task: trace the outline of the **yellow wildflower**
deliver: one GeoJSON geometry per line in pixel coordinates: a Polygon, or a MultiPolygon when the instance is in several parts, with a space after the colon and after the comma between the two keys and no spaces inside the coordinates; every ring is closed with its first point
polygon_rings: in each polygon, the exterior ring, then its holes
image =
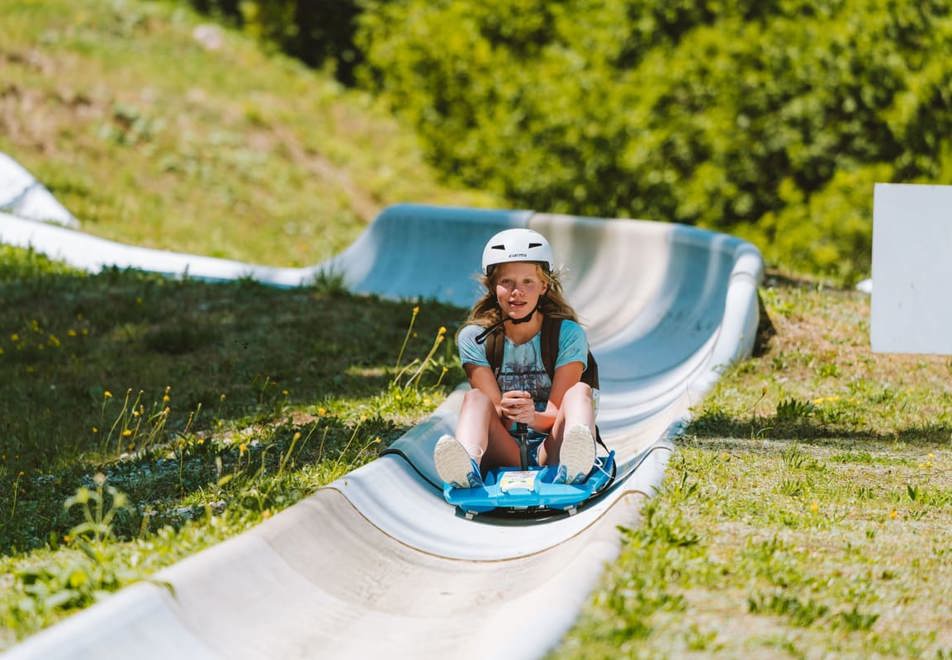
{"type": "Polygon", "coordinates": [[[77,333],[75,329],[70,328],[67,332],[68,337],[76,337],[78,333],[77,333]]]}
{"type": "Polygon", "coordinates": [[[163,403],[168,403],[170,400],[170,398],[168,394],[165,394],[162,399],[163,403]]]}
{"type": "Polygon", "coordinates": [[[20,339],[19,335],[16,333],[14,333],[10,335],[11,341],[16,342],[18,342],[20,339]]]}
{"type": "Polygon", "coordinates": [[[420,309],[419,305],[415,306],[414,306],[412,310],[412,313],[414,317],[417,316],[420,310],[420,309]]]}
{"type": "Polygon", "coordinates": [[[322,407],[319,407],[317,412],[319,416],[324,416],[327,412],[326,408],[322,407]]]}
{"type": "Polygon", "coordinates": [[[98,433],[99,430],[98,427],[94,426],[91,429],[92,433],[98,433]]]}
{"type": "Polygon", "coordinates": [[[889,515],[890,519],[894,520],[898,517],[898,513],[897,510],[893,509],[890,513],[889,515]]]}
{"type": "Polygon", "coordinates": [[[128,429],[124,429],[126,430],[123,430],[122,435],[124,437],[130,437],[132,434],[132,430],[128,429]]]}
{"type": "Polygon", "coordinates": [[[813,513],[817,513],[819,510],[819,503],[815,500],[811,502],[810,508],[813,513]]]}
{"type": "Polygon", "coordinates": [[[242,442],[239,446],[239,451],[240,455],[243,455],[247,450],[247,444],[242,442]]]}
{"type": "Polygon", "coordinates": [[[106,399],[112,398],[113,395],[112,394],[109,390],[105,390],[103,394],[105,400],[106,399]]]}

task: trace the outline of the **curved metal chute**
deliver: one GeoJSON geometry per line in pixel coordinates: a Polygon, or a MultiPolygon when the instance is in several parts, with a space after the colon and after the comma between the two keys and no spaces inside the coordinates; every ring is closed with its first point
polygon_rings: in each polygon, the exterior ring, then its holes
{"type": "Polygon", "coordinates": [[[20,644],[9,658],[139,657],[256,658],[352,657],[382,653],[400,657],[537,657],[556,643],[572,622],[607,561],[615,557],[621,544],[616,526],[636,524],[640,505],[659,486],[674,437],[723,368],[751,351],[758,321],[757,288],[763,271],[756,248],[738,239],[693,228],[643,221],[617,221],[533,213],[402,205],[386,209],[349,249],[324,264],[304,269],[277,269],[125,246],[63,229],[0,215],[0,238],[93,270],[113,264],[216,280],[249,276],[277,286],[297,286],[321,272],[338,272],[352,290],[396,298],[431,298],[467,306],[478,292],[474,277],[485,240],[501,229],[525,225],[546,234],[567,269],[566,292],[585,323],[601,372],[599,425],[620,466],[614,485],[576,515],[537,521],[462,518],[441,498],[432,461],[432,447],[441,434],[453,430],[465,385],[456,390],[431,416],[399,439],[385,456],[349,474],[250,531],[189,558],[153,576],[157,583],[140,583],[20,644]]]}

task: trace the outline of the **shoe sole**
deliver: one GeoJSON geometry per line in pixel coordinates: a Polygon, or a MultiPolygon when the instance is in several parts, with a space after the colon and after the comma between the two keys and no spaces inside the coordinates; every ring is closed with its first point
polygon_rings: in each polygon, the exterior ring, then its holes
{"type": "Polygon", "coordinates": [[[437,472],[444,483],[449,483],[459,487],[470,488],[469,475],[472,469],[471,457],[462,445],[451,436],[445,435],[437,443],[434,450],[434,461],[437,472]]]}
{"type": "Polygon", "coordinates": [[[594,463],[596,453],[594,440],[589,429],[583,425],[575,425],[565,432],[559,455],[559,463],[565,467],[567,483],[571,484],[577,479],[586,477],[590,473],[594,463]]]}

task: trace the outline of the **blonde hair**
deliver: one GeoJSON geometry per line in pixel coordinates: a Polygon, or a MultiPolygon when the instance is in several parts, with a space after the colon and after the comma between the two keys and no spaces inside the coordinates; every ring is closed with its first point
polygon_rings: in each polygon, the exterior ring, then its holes
{"type": "MultiPolygon", "coordinates": [[[[559,273],[545,268],[538,262],[528,262],[534,264],[541,280],[547,285],[547,291],[540,297],[538,311],[547,317],[566,319],[578,322],[577,314],[564,298],[559,273]]],[[[464,325],[476,324],[484,328],[499,323],[502,319],[502,312],[495,293],[495,288],[498,281],[499,266],[492,268],[488,276],[484,275],[480,277],[480,282],[486,288],[486,293],[474,304],[464,325]]]]}

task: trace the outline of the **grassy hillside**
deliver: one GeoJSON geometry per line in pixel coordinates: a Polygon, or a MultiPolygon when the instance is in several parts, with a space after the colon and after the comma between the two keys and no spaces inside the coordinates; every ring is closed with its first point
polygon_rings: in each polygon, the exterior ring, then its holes
{"type": "Polygon", "coordinates": [[[293,290],[274,290],[248,282],[216,285],[113,270],[94,276],[70,270],[27,251],[0,246],[0,621],[0,649],[123,586],[259,522],[370,459],[430,410],[464,377],[442,326],[456,328],[464,311],[432,302],[420,306],[349,295],[331,281],[293,290]],[[98,515],[95,498],[102,495],[104,507],[98,515]]]}
{"type": "Polygon", "coordinates": [[[678,443],[662,492],[646,506],[640,526],[624,532],[625,547],[556,656],[588,658],[643,657],[952,658],[952,358],[870,354],[868,340],[869,299],[862,294],[773,277],[762,292],[777,333],[763,353],[731,369],[695,413],[695,420],[678,443]]]}
{"type": "Polygon", "coordinates": [[[346,247],[382,206],[402,201],[488,205],[497,202],[491,196],[443,187],[423,160],[413,133],[397,124],[366,94],[345,90],[329,76],[278,54],[264,52],[255,40],[210,24],[179,4],[138,0],[0,2],[0,147],[34,173],[83,223],[84,230],[121,241],[271,264],[296,265],[312,263],[346,247]]]}
{"type": "MultiPolygon", "coordinates": [[[[275,291],[246,282],[217,286],[114,271],[92,276],[58,265],[26,250],[0,248],[0,650],[106,594],[261,521],[369,459],[439,402],[461,375],[438,327],[456,324],[462,311],[435,304],[396,303],[350,296],[332,278],[295,291],[275,291]],[[433,345],[438,349],[411,385],[407,383],[433,345]]],[[[415,139],[365,94],[345,90],[333,80],[234,32],[212,26],[178,3],[92,0],[81,2],[0,2],[0,148],[24,164],[79,218],[87,232],[131,243],[274,264],[309,264],[344,248],[385,204],[403,201],[498,206],[491,196],[441,186],[423,161],[415,139]]]]}

